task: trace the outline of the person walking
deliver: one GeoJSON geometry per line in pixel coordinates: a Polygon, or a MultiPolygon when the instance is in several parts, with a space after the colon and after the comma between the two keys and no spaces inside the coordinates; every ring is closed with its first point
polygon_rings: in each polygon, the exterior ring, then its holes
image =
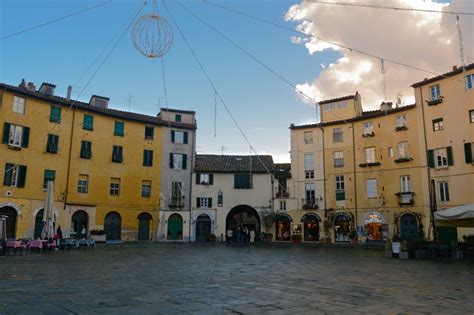
{"type": "Polygon", "coordinates": [[[232,239],[233,235],[233,231],[229,226],[229,230],[228,228],[226,235],[227,233],[227,240],[226,238],[227,243],[230,243],[232,239]]]}

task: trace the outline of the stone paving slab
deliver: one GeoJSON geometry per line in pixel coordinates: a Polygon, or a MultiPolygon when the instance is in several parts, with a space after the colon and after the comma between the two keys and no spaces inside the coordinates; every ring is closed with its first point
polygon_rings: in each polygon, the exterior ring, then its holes
{"type": "Polygon", "coordinates": [[[238,314],[474,314],[474,264],[470,262],[415,260],[401,260],[385,258],[383,252],[359,248],[343,247],[266,246],[254,247],[227,246],[220,244],[171,244],[146,243],[142,244],[99,245],[92,251],[71,251],[8,257],[0,257],[0,314],[238,314]]]}

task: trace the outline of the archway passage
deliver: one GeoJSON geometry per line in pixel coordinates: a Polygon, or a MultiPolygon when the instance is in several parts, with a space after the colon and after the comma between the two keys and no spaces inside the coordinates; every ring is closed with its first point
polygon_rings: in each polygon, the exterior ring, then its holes
{"type": "Polygon", "coordinates": [[[351,218],[348,214],[344,213],[335,216],[334,223],[335,237],[335,241],[338,242],[349,242],[350,240],[349,233],[350,235],[350,226],[351,218]]]}
{"type": "Polygon", "coordinates": [[[106,239],[109,240],[120,240],[121,238],[121,219],[120,215],[116,212],[110,212],[105,216],[104,223],[104,231],[106,235],[106,239]]]}
{"type": "Polygon", "coordinates": [[[82,238],[86,238],[87,236],[88,226],[88,213],[82,210],[77,210],[73,215],[71,220],[72,230],[71,237],[82,238]]]}
{"type": "Polygon", "coordinates": [[[177,215],[176,213],[171,215],[168,219],[168,226],[167,239],[170,240],[182,240],[183,238],[183,221],[182,217],[178,214],[177,215]]]}
{"type": "Polygon", "coordinates": [[[35,239],[37,239],[41,237],[41,233],[43,229],[44,223],[43,221],[44,211],[42,208],[36,215],[35,219],[34,238],[35,239]]]}
{"type": "Polygon", "coordinates": [[[138,227],[138,240],[149,240],[150,238],[150,223],[152,219],[151,215],[147,213],[141,213],[138,217],[139,222],[138,227]]]}
{"type": "Polygon", "coordinates": [[[304,227],[304,241],[319,241],[320,233],[320,226],[319,228],[320,218],[315,214],[307,214],[302,218],[301,222],[302,220],[304,227]]]}
{"type": "Polygon", "coordinates": [[[205,214],[200,214],[196,221],[196,241],[208,241],[211,233],[211,220],[209,216],[205,214]]]}
{"type": "Polygon", "coordinates": [[[256,239],[258,242],[261,229],[260,222],[260,218],[258,212],[253,208],[249,206],[244,205],[240,205],[233,208],[228,214],[226,218],[226,231],[231,230],[233,231],[233,235],[230,241],[243,241],[244,236],[242,232],[246,228],[250,231],[255,230],[256,239]],[[239,236],[242,238],[239,240],[239,236]]]}
{"type": "Polygon", "coordinates": [[[401,231],[401,238],[404,240],[416,240],[418,237],[418,229],[417,220],[415,216],[411,214],[407,213],[407,214],[402,215],[400,219],[401,231]]]}
{"type": "Polygon", "coordinates": [[[1,208],[0,209],[0,216],[7,216],[6,221],[6,238],[9,239],[15,239],[16,237],[17,214],[17,213],[14,208],[10,207],[3,207],[1,208]]]}

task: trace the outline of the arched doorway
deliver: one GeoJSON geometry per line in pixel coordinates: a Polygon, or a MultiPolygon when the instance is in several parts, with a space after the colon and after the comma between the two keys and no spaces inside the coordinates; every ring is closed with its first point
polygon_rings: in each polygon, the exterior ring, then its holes
{"type": "Polygon", "coordinates": [[[43,219],[44,211],[42,208],[36,215],[35,220],[34,235],[34,239],[38,239],[41,238],[41,233],[43,229],[44,224],[43,219]]]}
{"type": "Polygon", "coordinates": [[[170,240],[182,240],[183,238],[183,221],[182,217],[178,214],[177,215],[176,213],[171,215],[168,219],[168,226],[167,239],[170,240]]]}
{"type": "Polygon", "coordinates": [[[8,207],[4,207],[0,208],[0,216],[7,216],[6,221],[6,238],[9,239],[15,239],[16,237],[17,214],[17,212],[14,208],[10,207],[6,206],[8,207]]]}
{"type": "Polygon", "coordinates": [[[138,240],[150,240],[150,223],[152,219],[151,215],[147,213],[142,213],[137,217],[139,221],[138,228],[138,240]]]}
{"type": "Polygon", "coordinates": [[[370,240],[383,240],[383,225],[385,222],[384,218],[382,214],[382,213],[375,211],[369,211],[363,216],[362,221],[366,230],[367,234],[367,239],[370,240]]]}
{"type": "Polygon", "coordinates": [[[319,224],[321,220],[317,214],[311,213],[307,213],[302,217],[301,222],[303,223],[304,231],[304,241],[319,241],[320,234],[319,224]]]}
{"type": "Polygon", "coordinates": [[[116,212],[110,212],[105,216],[104,223],[104,231],[106,235],[106,240],[120,240],[121,238],[121,219],[120,215],[116,212]]]}
{"type": "Polygon", "coordinates": [[[196,221],[196,241],[208,241],[211,233],[211,220],[209,216],[205,214],[200,214],[196,221]]]}
{"type": "Polygon", "coordinates": [[[350,224],[352,221],[352,219],[350,215],[346,213],[342,212],[343,213],[336,213],[334,217],[334,221],[335,239],[336,242],[349,242],[350,240],[350,224]]]}
{"type": "Polygon", "coordinates": [[[87,237],[88,227],[88,213],[82,210],[77,210],[73,215],[71,221],[71,229],[72,227],[71,237],[81,238],[85,238],[87,237]]]}
{"type": "Polygon", "coordinates": [[[288,241],[290,240],[291,232],[291,221],[293,221],[289,215],[285,214],[281,214],[274,218],[275,224],[275,240],[280,241],[288,241]]]}
{"type": "Polygon", "coordinates": [[[254,230],[255,232],[257,242],[259,239],[261,229],[260,228],[260,219],[259,215],[255,209],[249,206],[245,205],[240,205],[233,208],[228,214],[226,218],[226,231],[231,230],[233,231],[233,236],[231,241],[238,241],[238,235],[244,235],[238,231],[242,231],[246,228],[250,231],[254,230]]]}
{"type": "Polygon", "coordinates": [[[400,219],[401,231],[401,238],[404,240],[416,240],[418,237],[418,226],[416,217],[412,214],[407,213],[403,215],[402,215],[400,219]]]}

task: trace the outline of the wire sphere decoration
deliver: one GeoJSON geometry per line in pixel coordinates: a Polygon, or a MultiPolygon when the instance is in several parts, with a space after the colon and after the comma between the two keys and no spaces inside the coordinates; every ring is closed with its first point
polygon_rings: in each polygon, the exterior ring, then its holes
{"type": "Polygon", "coordinates": [[[173,42],[173,34],[172,27],[164,17],[157,14],[148,14],[138,18],[135,22],[132,29],[132,39],[134,47],[143,55],[149,58],[162,58],[170,49],[173,42]]]}

